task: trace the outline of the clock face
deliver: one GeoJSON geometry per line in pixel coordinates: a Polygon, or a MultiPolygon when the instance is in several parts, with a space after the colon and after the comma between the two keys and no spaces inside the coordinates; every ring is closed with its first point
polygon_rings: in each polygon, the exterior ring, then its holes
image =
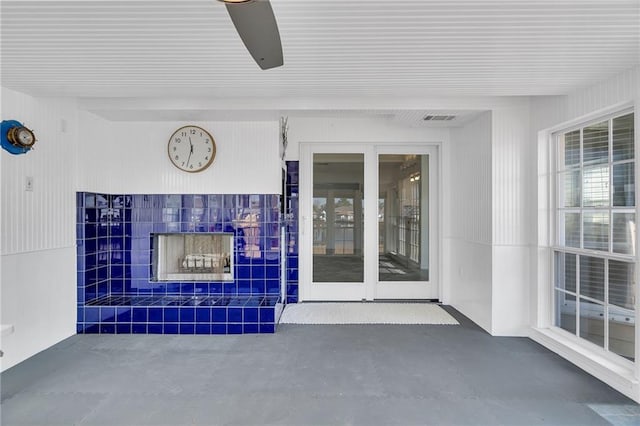
{"type": "Polygon", "coordinates": [[[187,172],[198,172],[207,168],[214,160],[216,153],[216,148],[214,138],[205,130],[197,126],[190,125],[181,128],[175,131],[171,137],[168,144],[168,155],[172,163],[178,168],[187,172]]]}
{"type": "Polygon", "coordinates": [[[7,138],[9,142],[16,146],[23,148],[30,149],[35,142],[35,136],[31,130],[23,126],[16,126],[9,129],[7,133],[7,138]]]}
{"type": "Polygon", "coordinates": [[[25,146],[32,146],[35,141],[34,137],[32,132],[25,128],[21,128],[18,132],[18,138],[21,144],[25,146]]]}

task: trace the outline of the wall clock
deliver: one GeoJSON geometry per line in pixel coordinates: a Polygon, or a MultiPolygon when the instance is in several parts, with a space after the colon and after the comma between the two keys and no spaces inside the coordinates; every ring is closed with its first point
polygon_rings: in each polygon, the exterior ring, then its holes
{"type": "Polygon", "coordinates": [[[24,126],[23,124],[15,120],[5,120],[0,123],[0,144],[4,149],[12,154],[24,154],[32,149],[36,141],[33,131],[24,126]]]}
{"type": "Polygon", "coordinates": [[[181,170],[193,173],[203,171],[212,164],[216,154],[216,147],[214,139],[209,132],[199,126],[189,125],[177,129],[171,136],[168,143],[168,154],[169,158],[174,165],[181,170]]]}

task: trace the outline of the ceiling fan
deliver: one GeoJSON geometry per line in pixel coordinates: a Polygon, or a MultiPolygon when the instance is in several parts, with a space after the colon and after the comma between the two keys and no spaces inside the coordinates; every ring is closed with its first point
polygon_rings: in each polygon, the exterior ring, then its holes
{"type": "Polygon", "coordinates": [[[277,24],[269,0],[218,0],[224,3],[236,29],[247,49],[260,68],[264,70],[281,66],[283,65],[283,58],[281,41],[277,24]]]}

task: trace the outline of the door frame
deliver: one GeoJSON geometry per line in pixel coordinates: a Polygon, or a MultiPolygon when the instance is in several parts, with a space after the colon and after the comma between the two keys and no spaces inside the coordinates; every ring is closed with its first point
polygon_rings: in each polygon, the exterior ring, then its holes
{"type": "Polygon", "coordinates": [[[326,142],[300,142],[299,189],[299,301],[369,301],[385,299],[405,299],[413,297],[394,297],[387,289],[377,296],[378,282],[378,227],[374,226],[375,232],[367,231],[367,223],[377,223],[378,199],[378,155],[391,153],[402,154],[424,154],[433,155],[429,172],[430,189],[429,218],[430,223],[429,244],[429,281],[432,285],[433,290],[429,296],[419,298],[442,299],[440,268],[442,240],[440,216],[441,200],[440,196],[442,151],[440,143],[326,142]],[[313,157],[315,153],[346,153],[364,154],[364,231],[363,236],[364,278],[362,283],[313,283],[312,271],[313,259],[313,217],[311,216],[313,200],[313,157]],[[375,185],[365,183],[375,181],[375,185]],[[331,297],[326,297],[329,292],[331,297]]]}

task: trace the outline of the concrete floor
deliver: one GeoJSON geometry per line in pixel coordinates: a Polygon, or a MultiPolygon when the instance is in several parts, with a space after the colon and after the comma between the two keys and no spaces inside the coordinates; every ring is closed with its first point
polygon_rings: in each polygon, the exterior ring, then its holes
{"type": "Polygon", "coordinates": [[[454,310],[446,308],[461,322],[461,326],[351,325],[329,326],[281,325],[276,335],[208,336],[112,335],[76,335],[1,374],[2,395],[1,425],[154,425],[217,424],[362,425],[464,424],[483,425],[557,425],[640,424],[640,410],[631,400],[530,340],[523,338],[492,338],[454,310]]]}

